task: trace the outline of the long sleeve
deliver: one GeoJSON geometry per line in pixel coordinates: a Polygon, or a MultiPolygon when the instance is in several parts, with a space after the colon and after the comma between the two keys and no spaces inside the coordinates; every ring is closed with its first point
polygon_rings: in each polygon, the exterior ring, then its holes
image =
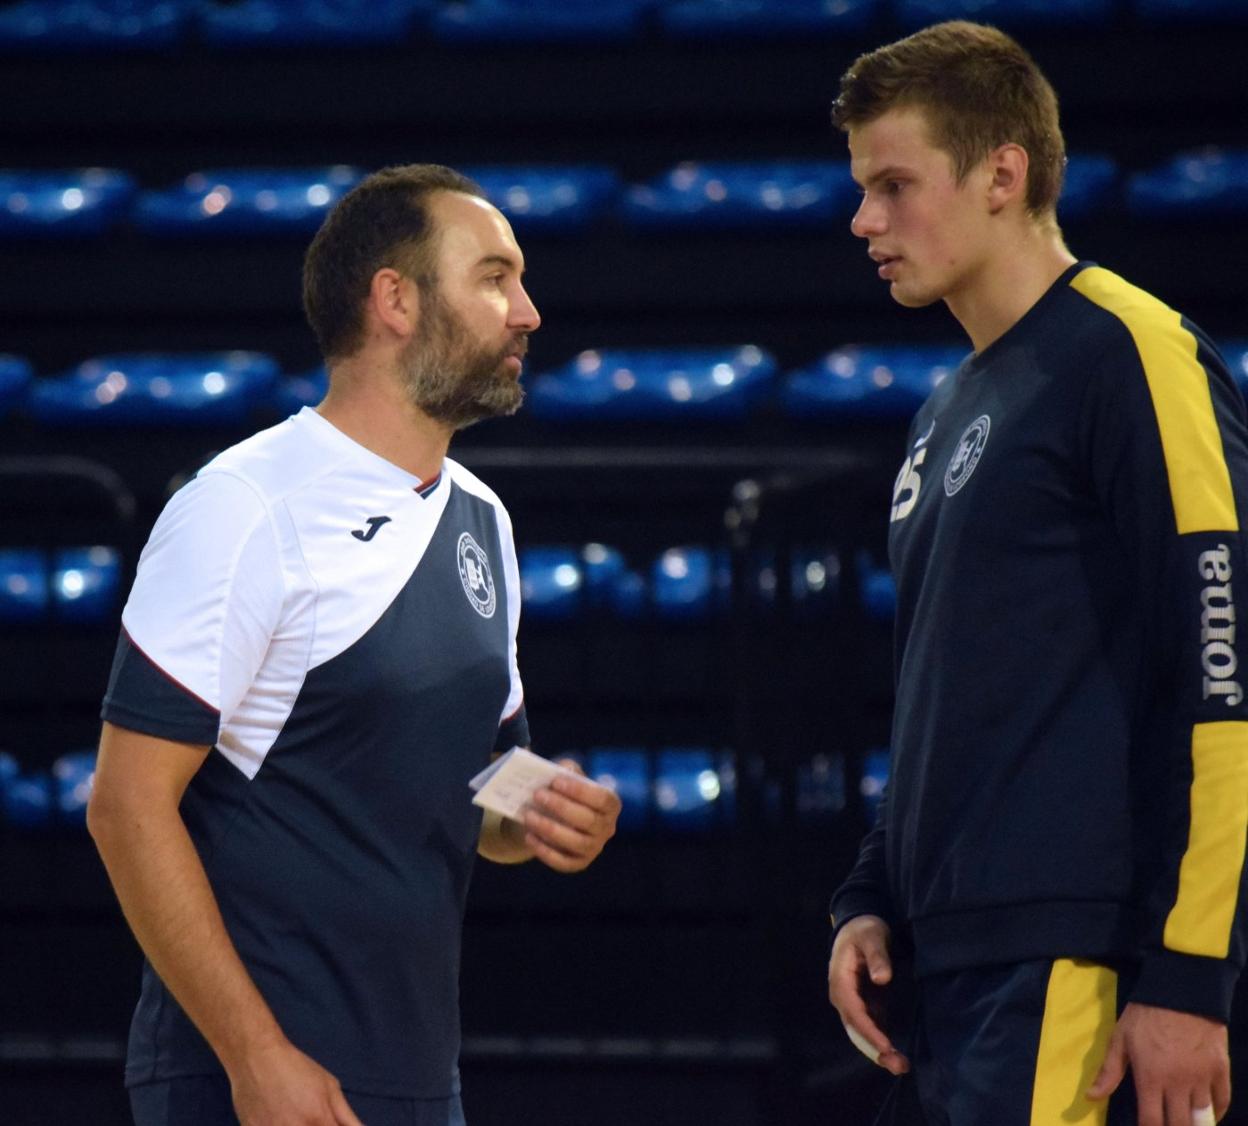
{"type": "Polygon", "coordinates": [[[1137,895],[1147,905],[1139,945],[1143,962],[1132,1000],[1228,1019],[1234,985],[1244,963],[1248,912],[1244,866],[1248,818],[1248,668],[1240,670],[1239,624],[1248,621],[1248,576],[1243,528],[1248,487],[1248,437],[1242,400],[1221,360],[1198,330],[1159,302],[1100,268],[1080,273],[1071,286],[1118,318],[1124,331],[1091,368],[1080,425],[1093,494],[1106,512],[1121,546],[1123,580],[1134,583],[1150,662],[1138,707],[1151,720],[1133,743],[1132,779],[1137,895]]]}
{"type": "Polygon", "coordinates": [[[896,924],[895,913],[889,896],[885,863],[886,832],[885,828],[887,797],[887,790],[880,804],[876,824],[863,838],[854,868],[832,897],[830,911],[834,930],[859,915],[874,915],[884,919],[893,928],[896,924]]]}

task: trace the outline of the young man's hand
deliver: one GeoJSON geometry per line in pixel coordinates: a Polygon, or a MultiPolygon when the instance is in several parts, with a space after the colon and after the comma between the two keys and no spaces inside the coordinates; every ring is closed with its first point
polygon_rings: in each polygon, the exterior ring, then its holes
{"type": "Polygon", "coordinates": [[[1129,1068],[1132,1072],[1139,1106],[1138,1126],[1168,1126],[1173,1123],[1209,1126],[1223,1118],[1229,1107],[1231,1094],[1227,1026],[1207,1017],[1131,1002],[1124,1007],[1109,1045],[1104,1063],[1087,1096],[1091,1100],[1106,1099],[1118,1088],[1129,1068]]]}
{"type": "Polygon", "coordinates": [[[828,973],[829,999],[840,1015],[847,1032],[857,1047],[892,1074],[900,1075],[910,1070],[909,1060],[896,1049],[883,1028],[883,1002],[885,990],[892,979],[892,965],[888,947],[890,931],[883,919],[867,915],[852,919],[838,930],[830,959],[828,973]]]}

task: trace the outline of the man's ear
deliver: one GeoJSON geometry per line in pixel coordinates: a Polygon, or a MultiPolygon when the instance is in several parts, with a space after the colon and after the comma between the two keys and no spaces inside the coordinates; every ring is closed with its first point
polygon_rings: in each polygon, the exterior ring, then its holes
{"type": "Polygon", "coordinates": [[[375,272],[370,285],[368,305],[378,327],[404,339],[412,336],[419,318],[420,306],[418,286],[394,268],[386,267],[375,272]]]}
{"type": "Polygon", "coordinates": [[[988,203],[990,212],[995,214],[1015,200],[1025,201],[1029,160],[1026,150],[1020,145],[1011,142],[1002,145],[989,154],[987,162],[990,179],[988,189],[988,203]]]}

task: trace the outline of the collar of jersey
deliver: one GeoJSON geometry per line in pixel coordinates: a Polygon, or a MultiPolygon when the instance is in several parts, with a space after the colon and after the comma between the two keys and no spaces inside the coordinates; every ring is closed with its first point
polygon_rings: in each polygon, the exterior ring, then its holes
{"type": "Polygon", "coordinates": [[[304,427],[316,440],[340,454],[344,454],[369,465],[380,474],[398,484],[411,489],[422,499],[428,499],[446,476],[445,464],[426,482],[363,446],[337,428],[310,406],[304,406],[294,417],[295,423],[304,427]]]}

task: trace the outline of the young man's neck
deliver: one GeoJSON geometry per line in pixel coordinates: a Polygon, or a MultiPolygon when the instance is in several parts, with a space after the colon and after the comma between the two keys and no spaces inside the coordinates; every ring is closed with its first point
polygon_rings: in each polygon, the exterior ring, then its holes
{"type": "Polygon", "coordinates": [[[982,352],[1011,328],[1028,312],[1069,266],[1078,261],[1067,248],[1056,225],[1026,222],[1012,228],[995,246],[992,255],[963,289],[946,297],[947,305],[969,336],[976,353],[982,352]]]}
{"type": "Polygon", "coordinates": [[[362,357],[353,357],[333,364],[329,393],[316,409],[324,418],[357,443],[423,481],[428,480],[440,472],[453,432],[412,404],[404,391],[397,373],[362,357]]]}

